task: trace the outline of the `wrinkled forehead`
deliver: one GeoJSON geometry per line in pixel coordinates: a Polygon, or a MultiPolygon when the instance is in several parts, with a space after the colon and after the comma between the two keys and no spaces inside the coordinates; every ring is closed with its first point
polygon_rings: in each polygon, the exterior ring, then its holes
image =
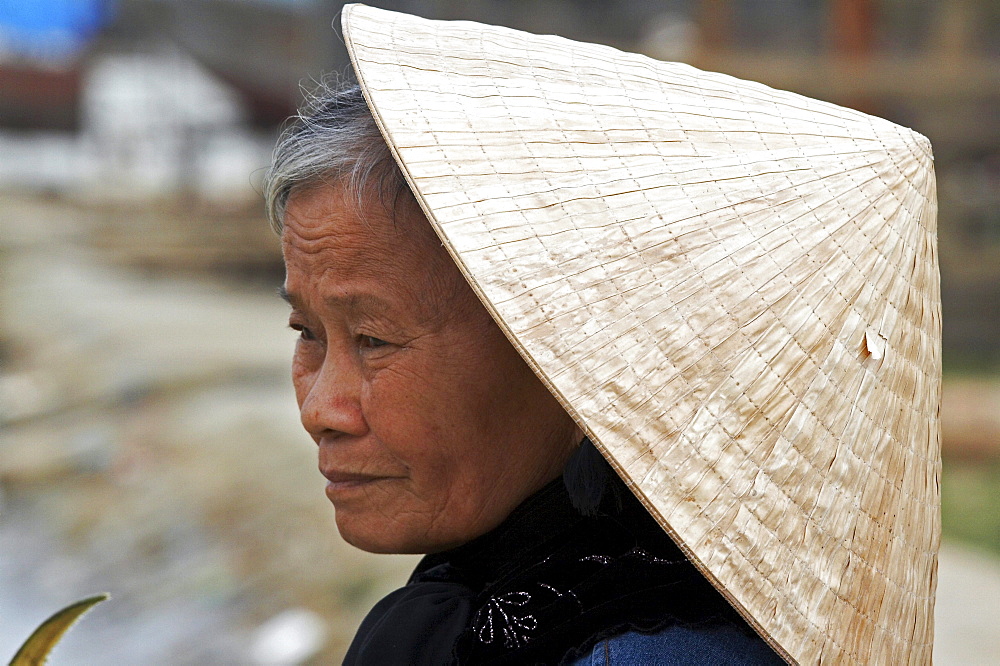
{"type": "Polygon", "coordinates": [[[319,283],[326,290],[337,290],[346,286],[388,289],[401,294],[407,293],[422,301],[432,295],[447,298],[468,286],[411,195],[397,198],[394,206],[388,206],[374,194],[366,194],[359,200],[342,184],[334,183],[295,191],[289,199],[282,232],[282,247],[286,270],[286,288],[292,297],[319,283]]]}
{"type": "Polygon", "coordinates": [[[441,246],[438,238],[409,190],[388,198],[374,187],[357,192],[348,182],[334,181],[313,184],[296,188],[289,196],[282,224],[282,242],[302,247],[306,251],[313,251],[324,246],[340,247],[345,253],[355,249],[365,249],[373,253],[379,252],[408,254],[418,246],[441,246]]]}

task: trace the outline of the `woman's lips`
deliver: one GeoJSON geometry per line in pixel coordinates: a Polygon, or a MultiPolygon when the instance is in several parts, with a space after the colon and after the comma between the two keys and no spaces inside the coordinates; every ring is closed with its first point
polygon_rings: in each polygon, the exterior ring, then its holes
{"type": "Polygon", "coordinates": [[[321,472],[328,481],[326,487],[326,493],[331,500],[334,499],[334,495],[342,495],[351,491],[365,487],[377,482],[389,479],[393,477],[343,472],[333,470],[321,472]]]}

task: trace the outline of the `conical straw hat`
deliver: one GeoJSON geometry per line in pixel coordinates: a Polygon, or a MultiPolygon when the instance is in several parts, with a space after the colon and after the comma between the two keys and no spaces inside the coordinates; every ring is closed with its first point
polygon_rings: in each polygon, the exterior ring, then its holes
{"type": "Polygon", "coordinates": [[[931,661],[939,526],[940,297],[936,250],[936,197],[930,145],[924,137],[882,119],[746,81],[599,46],[468,22],[441,22],[351,4],[343,12],[344,35],[367,101],[421,206],[462,271],[509,338],[665,529],[712,582],[784,657],[799,663],[898,663],[931,661]]]}

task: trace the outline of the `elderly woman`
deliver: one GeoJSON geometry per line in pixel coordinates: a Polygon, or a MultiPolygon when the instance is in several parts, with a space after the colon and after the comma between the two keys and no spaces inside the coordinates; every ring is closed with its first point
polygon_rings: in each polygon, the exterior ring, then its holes
{"type": "Polygon", "coordinates": [[[321,91],[279,142],[266,186],[270,215],[281,232],[291,327],[299,332],[292,373],[303,425],[318,445],[319,463],[342,537],[359,548],[378,553],[426,553],[407,585],[379,602],[364,621],[347,654],[347,664],[444,663],[682,663],[879,662],[929,659],[937,529],[937,396],[939,316],[934,248],[933,178],[926,140],[886,121],[749,83],[599,47],[475,24],[438,22],[352,5],[344,11],[344,32],[361,86],[321,91]]]}

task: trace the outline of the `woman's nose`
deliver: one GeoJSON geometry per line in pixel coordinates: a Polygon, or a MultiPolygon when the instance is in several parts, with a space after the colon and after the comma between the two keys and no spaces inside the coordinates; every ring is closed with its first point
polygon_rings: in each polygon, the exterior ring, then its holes
{"type": "Polygon", "coordinates": [[[328,357],[320,368],[310,373],[293,372],[293,380],[299,400],[301,422],[309,434],[318,442],[320,438],[345,435],[359,436],[368,432],[360,401],[361,376],[359,371],[348,361],[328,357]]]}

